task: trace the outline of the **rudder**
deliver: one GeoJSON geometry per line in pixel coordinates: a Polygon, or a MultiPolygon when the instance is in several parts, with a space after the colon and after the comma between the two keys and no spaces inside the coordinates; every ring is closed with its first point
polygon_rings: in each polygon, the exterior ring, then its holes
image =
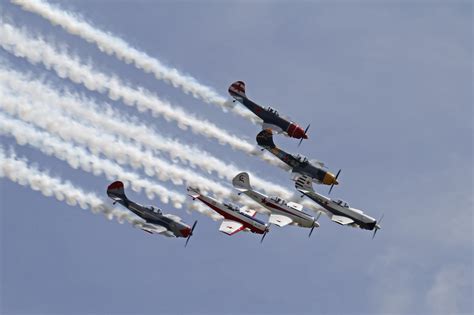
{"type": "Polygon", "coordinates": [[[233,186],[240,191],[243,191],[252,190],[252,188],[250,184],[249,174],[245,172],[241,172],[234,177],[232,181],[233,186]]]}
{"type": "Polygon", "coordinates": [[[233,83],[232,83],[229,88],[228,91],[231,96],[235,98],[241,98],[246,97],[245,90],[245,83],[242,81],[237,81],[233,83]]]}

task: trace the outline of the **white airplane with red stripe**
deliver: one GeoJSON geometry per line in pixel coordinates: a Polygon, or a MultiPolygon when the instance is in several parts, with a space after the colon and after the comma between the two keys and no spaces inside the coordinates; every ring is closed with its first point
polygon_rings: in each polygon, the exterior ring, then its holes
{"type": "Polygon", "coordinates": [[[187,187],[188,193],[195,201],[197,199],[219,214],[224,217],[224,219],[219,228],[220,231],[228,235],[233,235],[241,231],[248,231],[259,234],[263,234],[261,241],[265,238],[266,234],[269,230],[269,226],[259,219],[255,218],[256,212],[255,210],[240,208],[229,203],[222,203],[211,197],[202,195],[198,189],[189,187],[187,187]]]}
{"type": "Polygon", "coordinates": [[[287,201],[278,197],[270,197],[254,190],[250,184],[249,173],[243,172],[236,175],[233,179],[232,183],[235,188],[240,191],[239,195],[243,193],[264,207],[271,211],[269,223],[282,227],[290,224],[311,229],[309,235],[311,235],[315,227],[319,227],[319,223],[317,221],[321,213],[321,211],[316,219],[303,211],[303,206],[297,203],[287,201]]]}

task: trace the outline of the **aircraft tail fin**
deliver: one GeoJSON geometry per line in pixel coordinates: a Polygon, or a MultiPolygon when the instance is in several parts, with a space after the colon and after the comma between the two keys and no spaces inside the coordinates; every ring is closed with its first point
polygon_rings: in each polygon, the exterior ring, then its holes
{"type": "Polygon", "coordinates": [[[128,199],[125,194],[123,182],[119,181],[114,182],[108,186],[107,191],[107,195],[112,199],[115,201],[124,201],[128,200],[128,199]]]}
{"type": "Polygon", "coordinates": [[[199,188],[187,187],[188,195],[192,197],[194,199],[200,196],[201,196],[201,192],[200,192],[199,188]]]}
{"type": "Polygon", "coordinates": [[[277,146],[274,144],[272,132],[270,129],[266,129],[264,130],[263,130],[258,134],[256,138],[257,142],[258,145],[261,146],[265,148],[274,148],[277,146]]]}
{"type": "Polygon", "coordinates": [[[233,83],[232,83],[229,88],[228,91],[231,96],[237,99],[240,98],[246,98],[245,89],[245,83],[242,81],[237,81],[233,83]]]}
{"type": "Polygon", "coordinates": [[[244,191],[252,190],[252,188],[250,184],[249,174],[246,172],[241,172],[234,177],[232,181],[233,186],[238,190],[243,192],[244,191]]]}

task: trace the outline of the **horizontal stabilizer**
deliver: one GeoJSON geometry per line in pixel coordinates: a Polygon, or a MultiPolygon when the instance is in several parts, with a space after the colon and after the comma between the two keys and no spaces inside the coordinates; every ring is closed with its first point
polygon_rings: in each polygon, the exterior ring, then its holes
{"type": "Polygon", "coordinates": [[[282,227],[292,223],[293,221],[292,219],[286,216],[275,214],[271,214],[269,218],[269,223],[282,227]]]}

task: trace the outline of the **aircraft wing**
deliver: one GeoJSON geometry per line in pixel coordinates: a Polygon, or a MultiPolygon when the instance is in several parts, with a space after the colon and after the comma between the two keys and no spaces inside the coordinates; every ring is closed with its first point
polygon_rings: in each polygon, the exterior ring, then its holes
{"type": "Polygon", "coordinates": [[[163,216],[168,218],[176,222],[180,222],[183,220],[180,217],[172,214],[163,214],[163,216]]]}
{"type": "Polygon", "coordinates": [[[168,231],[165,227],[157,225],[139,222],[138,224],[138,222],[133,225],[136,227],[142,229],[142,230],[151,234],[160,234],[164,233],[168,231]]]}
{"type": "Polygon", "coordinates": [[[287,216],[275,214],[271,214],[269,218],[269,223],[274,224],[280,227],[286,226],[287,225],[293,222],[293,220],[287,216]]]}
{"type": "Polygon", "coordinates": [[[228,220],[223,220],[218,230],[228,235],[232,235],[244,229],[244,226],[240,223],[234,221],[228,220]]]}
{"type": "Polygon", "coordinates": [[[241,207],[241,212],[242,212],[252,217],[254,217],[256,215],[256,211],[251,209],[242,209],[241,207]]]}
{"type": "Polygon", "coordinates": [[[355,221],[350,218],[343,216],[333,215],[331,218],[332,221],[342,225],[348,225],[354,223],[354,222],[355,221]]]}
{"type": "Polygon", "coordinates": [[[303,206],[300,204],[293,202],[288,202],[287,205],[292,208],[297,210],[301,211],[303,210],[303,206]]]}

